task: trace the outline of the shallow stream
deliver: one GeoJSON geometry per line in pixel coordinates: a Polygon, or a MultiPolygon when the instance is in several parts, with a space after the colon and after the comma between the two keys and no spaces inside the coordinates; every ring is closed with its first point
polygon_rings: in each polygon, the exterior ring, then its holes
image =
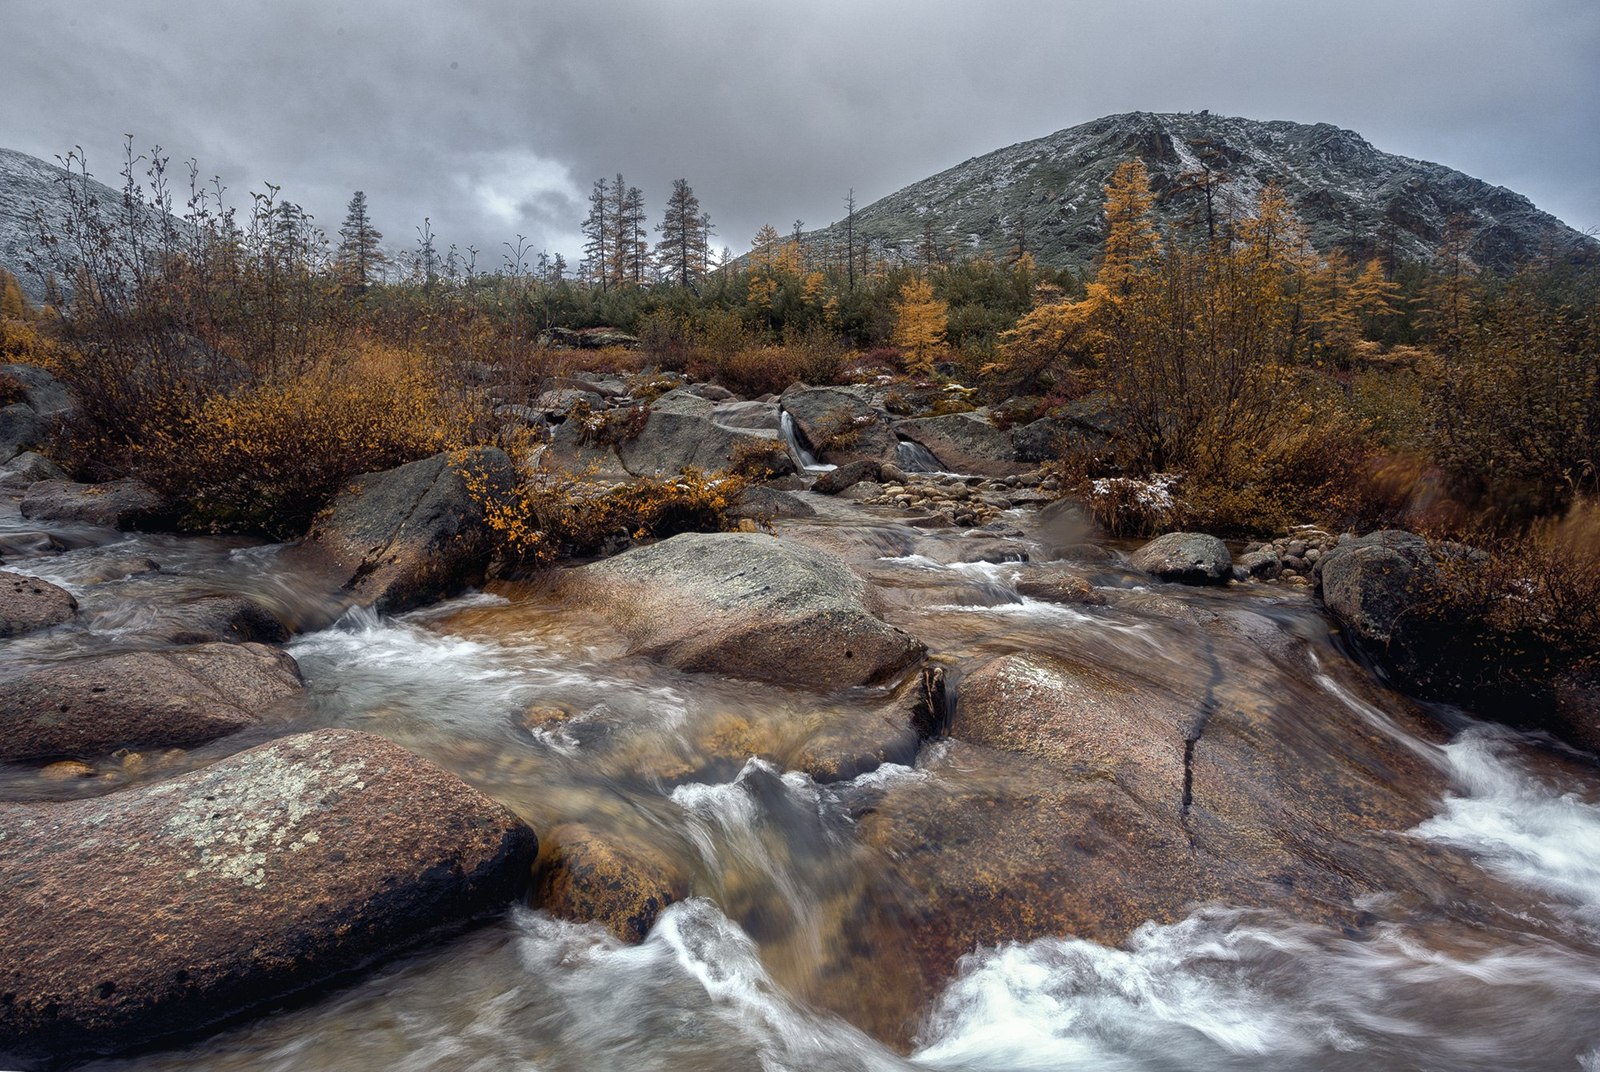
{"type": "MultiPolygon", "coordinates": [[[[953,682],[996,654],[1039,651],[1214,691],[1223,702],[1302,720],[1303,755],[1316,755],[1324,719],[1350,720],[1447,774],[1431,818],[1395,835],[1398,844],[1461,850],[1479,871],[1483,903],[1440,904],[1375,894],[1364,901],[1359,929],[1305,922],[1270,907],[1194,904],[1183,918],[1144,925],[1114,947],[1064,934],[970,952],[954,978],[929,982],[929,999],[906,990],[892,935],[861,941],[862,914],[887,920],[924,856],[982,855],[985,845],[921,846],[921,856],[861,836],[861,825],[886,793],[1028,797],[1050,790],[1028,766],[996,782],[992,769],[966,768],[941,740],[846,781],[820,785],[783,764],[841,710],[869,718],[887,698],[873,689],[832,696],[677,672],[625,655],[621,638],[529,585],[502,585],[396,619],[355,612],[288,645],[308,683],[308,704],[276,726],[189,752],[108,757],[88,777],[63,782],[26,767],[0,767],[0,797],[35,800],[98,793],[185,771],[274,735],[330,725],[378,732],[443,765],[543,829],[574,820],[688,863],[694,896],[667,909],[642,946],[623,946],[596,925],[567,923],[518,905],[498,921],[410,956],[346,988],[179,1049],[93,1064],[96,1070],[826,1070],[1561,1069],[1600,1072],[1600,778],[1593,763],[1450,711],[1423,710],[1391,693],[1345,651],[1303,591],[1252,584],[1213,592],[1154,585],[1108,561],[1084,567],[1110,599],[1107,607],[1051,604],[1019,595],[1015,579],[1035,565],[963,558],[1049,558],[1048,539],[1021,513],[978,535],[910,526],[882,511],[831,503],[819,519],[780,523],[780,533],[836,549],[871,578],[889,620],[922,639],[953,682]],[[912,1014],[901,1038],[880,1039],[862,1030],[876,1001],[912,1014]]],[[[84,607],[77,625],[0,646],[0,667],[116,648],[147,646],[150,608],[174,597],[243,592],[294,618],[310,609],[273,549],[237,541],[133,535],[29,523],[0,511],[0,553],[10,568],[67,586],[84,607]],[[120,577],[143,558],[162,568],[120,577]]]]}

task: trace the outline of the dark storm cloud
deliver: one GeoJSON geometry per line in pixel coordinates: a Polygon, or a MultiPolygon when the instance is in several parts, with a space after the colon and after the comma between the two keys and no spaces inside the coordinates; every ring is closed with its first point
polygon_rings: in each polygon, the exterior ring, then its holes
{"type": "Polygon", "coordinates": [[[1589,0],[1430,0],[1330,3],[1242,0],[1215,3],[889,2],[768,3],[726,0],[556,3],[161,3],[154,0],[0,0],[7,36],[0,44],[0,144],[49,157],[81,142],[101,177],[114,175],[122,132],[199,161],[239,190],[271,180],[335,229],[350,191],[363,188],[392,245],[408,244],[424,215],[447,241],[477,245],[492,265],[515,233],[571,257],[592,180],[622,172],[658,215],[672,179],[686,176],[717,223],[721,242],[741,250],[761,223],[822,225],[840,217],[847,188],[864,203],[970,156],[1113,112],[1195,110],[1341,124],[1385,150],[1438,161],[1517,190],[1581,229],[1600,226],[1600,6],[1589,0]]]}

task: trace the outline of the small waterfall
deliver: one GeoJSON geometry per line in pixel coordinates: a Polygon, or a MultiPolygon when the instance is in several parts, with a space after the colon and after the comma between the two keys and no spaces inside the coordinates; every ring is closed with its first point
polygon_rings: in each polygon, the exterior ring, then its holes
{"type": "Polygon", "coordinates": [[[897,443],[896,454],[896,461],[900,468],[909,473],[938,473],[947,471],[945,467],[934,454],[921,444],[901,438],[897,443]]]}
{"type": "Polygon", "coordinates": [[[785,410],[780,416],[780,434],[793,461],[802,472],[819,473],[833,470],[837,466],[819,462],[816,458],[801,442],[797,434],[791,414],[785,410]]]}

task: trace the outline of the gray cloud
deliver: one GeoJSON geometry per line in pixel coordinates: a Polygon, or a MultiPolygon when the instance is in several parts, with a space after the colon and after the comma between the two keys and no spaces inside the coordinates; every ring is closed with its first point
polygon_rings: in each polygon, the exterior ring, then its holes
{"type": "Polygon", "coordinates": [[[1579,228],[1600,227],[1600,10],[1591,0],[1347,0],[1338,4],[1227,0],[1206,4],[1126,0],[1116,5],[1023,0],[770,3],[754,0],[433,3],[282,0],[273,4],[0,0],[7,36],[0,44],[0,144],[48,157],[81,143],[100,177],[115,175],[124,131],[221,175],[236,191],[270,180],[335,229],[351,190],[363,189],[392,245],[407,244],[425,215],[445,241],[477,245],[492,264],[516,233],[574,259],[584,197],[594,179],[621,171],[659,213],[673,178],[686,176],[717,223],[721,242],[742,250],[761,223],[822,225],[840,217],[847,188],[864,203],[968,157],[1113,112],[1195,110],[1341,124],[1388,151],[1435,160],[1519,191],[1579,228]]]}

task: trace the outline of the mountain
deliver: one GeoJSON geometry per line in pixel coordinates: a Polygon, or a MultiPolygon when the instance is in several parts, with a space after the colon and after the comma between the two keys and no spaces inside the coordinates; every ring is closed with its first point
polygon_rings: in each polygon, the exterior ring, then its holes
{"type": "MultiPolygon", "coordinates": [[[[43,275],[28,271],[25,267],[31,259],[27,249],[37,245],[36,207],[42,208],[52,227],[59,228],[67,216],[67,192],[61,182],[69,173],[62,167],[14,150],[0,148],[0,266],[15,275],[30,300],[38,304],[44,298],[45,280],[43,275]]],[[[109,210],[122,204],[122,194],[91,179],[87,181],[89,193],[109,210]]]]}
{"type": "MultiPolygon", "coordinates": [[[[1443,240],[1447,221],[1461,215],[1471,227],[1470,255],[1481,265],[1501,270],[1539,252],[1600,251],[1600,244],[1537,208],[1524,196],[1440,165],[1378,151],[1356,133],[1329,125],[1255,120],[1200,113],[1160,114],[1138,112],[1106,117],[974,158],[874,202],[856,213],[855,231],[876,249],[914,258],[930,236],[937,249],[1006,255],[1015,249],[1020,230],[1032,255],[1042,264],[1083,269],[1091,264],[1103,237],[1103,186],[1118,164],[1137,156],[1148,169],[1159,215],[1168,228],[1189,221],[1204,227],[1204,195],[1195,188],[1195,177],[1207,170],[1228,180],[1214,186],[1214,218],[1250,213],[1262,184],[1275,179],[1285,191],[1318,250],[1343,249],[1361,261],[1377,253],[1421,261],[1432,256],[1443,240]]],[[[809,235],[807,243],[843,249],[844,221],[809,235]]]]}

